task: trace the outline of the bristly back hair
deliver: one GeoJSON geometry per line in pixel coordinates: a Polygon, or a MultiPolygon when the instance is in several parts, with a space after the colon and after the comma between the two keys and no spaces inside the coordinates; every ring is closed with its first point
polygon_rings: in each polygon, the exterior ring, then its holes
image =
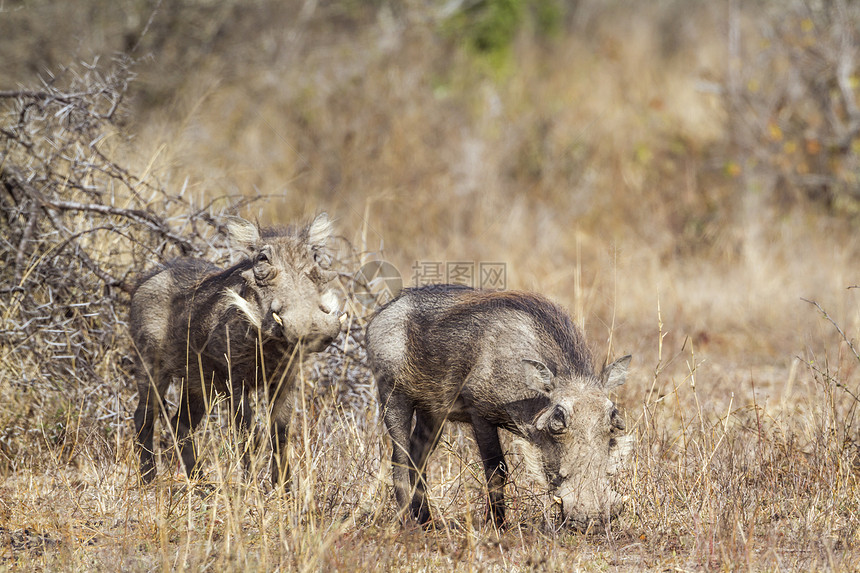
{"type": "MultiPolygon", "coordinates": [[[[458,297],[460,303],[451,309],[450,313],[471,313],[477,310],[485,309],[504,308],[524,313],[533,317],[536,325],[557,344],[561,351],[563,363],[558,365],[558,369],[568,369],[581,375],[590,375],[594,374],[591,353],[584,336],[565,311],[551,301],[537,294],[520,291],[491,291],[467,290],[458,297]]],[[[561,372],[555,372],[556,376],[561,372]]]]}

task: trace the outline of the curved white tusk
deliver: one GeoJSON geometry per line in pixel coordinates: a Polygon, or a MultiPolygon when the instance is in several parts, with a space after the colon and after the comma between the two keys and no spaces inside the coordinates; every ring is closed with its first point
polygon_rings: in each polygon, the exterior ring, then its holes
{"type": "Polygon", "coordinates": [[[276,312],[272,312],[272,316],[276,323],[281,326],[283,327],[283,322],[281,318],[276,312]]]}

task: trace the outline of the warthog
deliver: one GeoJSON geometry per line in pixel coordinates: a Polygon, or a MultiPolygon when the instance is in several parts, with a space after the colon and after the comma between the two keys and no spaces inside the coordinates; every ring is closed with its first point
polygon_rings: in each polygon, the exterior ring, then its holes
{"type": "Polygon", "coordinates": [[[226,224],[233,243],[242,247],[248,256],[225,271],[204,260],[188,258],[174,260],[143,276],[131,298],[130,328],[136,349],[139,402],[134,415],[142,481],[149,482],[156,476],[153,440],[155,418],[164,410],[163,396],[173,378],[182,382],[178,409],[171,423],[187,474],[193,476],[196,468],[196,455],[190,434],[199,423],[215,393],[228,394],[235,413],[236,428],[249,438],[254,417],[249,404],[249,392],[260,387],[268,393],[271,408],[272,484],[287,481],[287,440],[292,409],[292,388],[301,353],[322,351],[341,330],[335,307],[338,298],[325,286],[333,276],[319,265],[333,227],[323,213],[302,229],[265,229],[239,218],[230,218],[226,224]]]}
{"type": "Polygon", "coordinates": [[[563,310],[540,296],[521,292],[489,292],[451,285],[439,285],[405,290],[375,314],[367,327],[366,340],[371,366],[378,385],[383,418],[393,443],[392,459],[394,490],[402,519],[408,511],[422,525],[431,518],[425,494],[427,458],[438,441],[445,419],[471,424],[483,463],[489,491],[489,513],[498,527],[504,525],[505,509],[503,494],[507,471],[498,431],[501,427],[519,437],[527,467],[560,498],[565,521],[581,529],[613,518],[621,509],[620,497],[611,489],[610,478],[629,446],[622,419],[606,391],[625,382],[630,356],[623,357],[596,373],[583,335],[563,310]]]}

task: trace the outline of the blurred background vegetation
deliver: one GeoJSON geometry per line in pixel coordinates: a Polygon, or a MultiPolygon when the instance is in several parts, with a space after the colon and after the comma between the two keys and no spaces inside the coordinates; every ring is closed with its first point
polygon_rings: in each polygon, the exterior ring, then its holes
{"type": "Polygon", "coordinates": [[[545,0],[450,0],[434,2],[330,1],[179,2],[86,0],[72,4],[43,1],[4,2],[0,20],[1,76],[4,89],[28,86],[80,60],[105,67],[117,53],[135,58],[125,117],[142,157],[162,147],[154,167],[206,193],[283,194],[284,202],[272,216],[289,217],[319,208],[334,209],[350,226],[361,221],[367,203],[380,233],[391,238],[447,235],[418,255],[433,256],[458,236],[496,246],[499,236],[529,233],[527,221],[552,220],[539,233],[564,251],[568,228],[643,238],[665,257],[683,252],[727,256],[743,251],[745,239],[732,226],[761,225],[762,217],[782,218],[799,207],[853,221],[860,205],[857,155],[860,144],[856,50],[858,7],[852,2],[696,2],[666,0],[643,3],[545,0]]]}

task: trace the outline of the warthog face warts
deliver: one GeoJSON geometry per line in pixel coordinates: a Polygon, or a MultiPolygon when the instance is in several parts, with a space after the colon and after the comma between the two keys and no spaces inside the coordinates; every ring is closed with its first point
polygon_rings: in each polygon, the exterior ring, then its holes
{"type": "Polygon", "coordinates": [[[322,250],[331,229],[327,219],[319,218],[309,227],[296,236],[277,230],[261,230],[255,225],[239,218],[231,218],[227,225],[234,242],[245,248],[251,267],[241,271],[244,282],[239,290],[227,289],[225,293],[231,303],[244,314],[247,321],[260,330],[265,339],[283,340],[293,346],[301,342],[304,349],[314,352],[324,349],[340,331],[338,316],[335,312],[338,301],[336,295],[324,286],[333,278],[333,273],[322,269],[319,262],[325,255],[322,250]]]}
{"type": "Polygon", "coordinates": [[[611,487],[612,478],[626,457],[632,444],[630,436],[624,434],[625,425],[615,405],[607,396],[608,390],[624,382],[630,357],[626,356],[606,367],[602,376],[571,380],[557,380],[543,363],[527,360],[526,377],[531,385],[548,396],[550,403],[536,416],[533,428],[526,439],[518,439],[526,465],[532,473],[547,485],[561,504],[564,518],[571,525],[583,530],[594,524],[605,523],[617,516],[622,508],[621,498],[611,487]]]}

